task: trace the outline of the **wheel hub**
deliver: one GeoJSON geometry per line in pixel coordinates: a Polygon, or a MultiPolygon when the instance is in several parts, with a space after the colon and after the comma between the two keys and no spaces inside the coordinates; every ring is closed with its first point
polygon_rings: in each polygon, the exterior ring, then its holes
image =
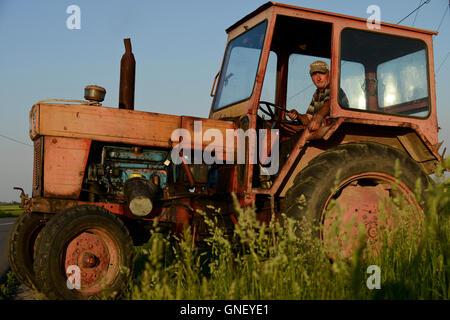
{"type": "MultiPolygon", "coordinates": [[[[376,253],[379,247],[380,227],[384,230],[392,230],[397,223],[396,218],[392,214],[395,210],[395,206],[393,202],[393,186],[396,182],[393,178],[377,173],[368,173],[353,177],[342,183],[339,192],[335,193],[328,201],[326,207],[326,216],[323,217],[323,225],[324,227],[322,235],[323,239],[326,244],[336,245],[336,239],[341,251],[348,257],[358,245],[358,242],[363,234],[360,233],[365,233],[370,244],[376,253]],[[334,206],[330,206],[332,197],[334,200],[334,206]]],[[[413,200],[409,190],[401,185],[396,185],[396,189],[400,192],[401,196],[406,199],[407,206],[415,213],[419,207],[413,200]]]]}
{"type": "MultiPolygon", "coordinates": [[[[355,186],[349,186],[344,189],[339,197],[336,201],[336,209],[330,211],[324,225],[325,230],[323,235],[327,236],[337,228],[339,229],[340,235],[345,235],[349,242],[357,241],[362,225],[371,242],[375,242],[377,236],[379,223],[378,218],[379,212],[378,207],[379,203],[389,198],[389,193],[379,186],[373,187],[364,187],[357,185],[355,186]]],[[[347,246],[352,245],[348,242],[347,246]]]]}
{"type": "Polygon", "coordinates": [[[108,248],[108,241],[101,235],[92,230],[93,231],[85,231],[74,238],[67,246],[65,263],[66,271],[69,266],[74,265],[78,266],[80,268],[81,290],[88,290],[101,285],[106,279],[108,271],[110,267],[111,257],[108,248]]]}
{"type": "Polygon", "coordinates": [[[94,254],[88,253],[84,253],[83,260],[82,258],[83,263],[83,267],[88,268],[92,268],[98,265],[99,261],[98,256],[97,258],[94,254]]]}

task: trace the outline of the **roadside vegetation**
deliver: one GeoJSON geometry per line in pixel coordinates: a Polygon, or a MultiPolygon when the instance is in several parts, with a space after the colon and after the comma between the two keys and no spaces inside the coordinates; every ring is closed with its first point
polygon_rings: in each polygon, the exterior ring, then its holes
{"type": "Polygon", "coordinates": [[[23,209],[19,208],[19,204],[12,204],[0,203],[0,218],[18,217],[23,211],[23,209]]]}
{"type": "MultiPolygon", "coordinates": [[[[438,170],[435,183],[427,191],[425,217],[418,223],[415,214],[402,209],[403,199],[395,199],[395,213],[389,218],[380,218],[377,238],[386,240],[375,245],[363,236],[359,236],[359,244],[349,257],[342,250],[348,240],[340,234],[340,242],[324,247],[315,235],[314,227],[303,221],[294,221],[282,215],[277,222],[260,226],[252,208],[243,209],[236,205],[239,215],[238,224],[232,236],[228,238],[217,225],[219,215],[203,214],[209,227],[210,235],[206,242],[206,250],[193,249],[191,233],[188,229],[177,243],[158,232],[153,232],[149,242],[137,250],[135,273],[127,295],[125,299],[267,299],[271,300],[284,299],[435,299],[450,300],[450,179],[443,175],[444,168],[450,168],[450,157],[438,170]],[[369,289],[367,285],[372,274],[367,270],[370,265],[378,265],[380,272],[380,289],[369,289]],[[399,225],[393,231],[388,224],[396,219],[406,222],[399,225]]],[[[384,204],[379,204],[382,213],[384,204]]],[[[417,189],[416,198],[421,193],[417,189]]]]}
{"type": "Polygon", "coordinates": [[[14,299],[18,286],[19,287],[20,283],[13,273],[13,272],[10,271],[4,275],[0,280],[0,300],[10,300],[14,299]]]}
{"type": "MultiPolygon", "coordinates": [[[[450,178],[443,174],[444,168],[450,168],[450,157],[437,170],[435,182],[427,191],[426,199],[419,199],[420,190],[415,190],[418,202],[426,202],[423,219],[418,221],[415,213],[403,210],[404,199],[395,199],[395,210],[391,217],[383,216],[385,204],[380,203],[379,208],[381,212],[377,238],[386,240],[375,245],[360,232],[357,248],[349,255],[342,250],[352,240],[335,231],[334,237],[341,239],[325,247],[316,236],[317,230],[306,221],[295,221],[282,214],[278,220],[267,225],[259,225],[254,208],[240,208],[235,201],[238,218],[238,223],[232,235],[226,235],[218,225],[220,213],[209,207],[208,213],[201,212],[209,228],[209,236],[201,249],[193,247],[192,233],[188,229],[177,239],[159,232],[157,224],[149,242],[140,247],[136,247],[136,258],[133,279],[124,298],[136,300],[163,300],[167,299],[194,300],[267,300],[396,299],[416,300],[421,299],[450,300],[450,178]],[[369,266],[378,266],[380,271],[380,288],[367,288],[373,274],[369,266]],[[391,220],[405,221],[394,229],[389,227],[391,220]]],[[[19,283],[10,271],[0,282],[0,299],[13,299],[19,283]]],[[[8,205],[6,212],[13,212],[20,210],[17,205],[8,205]]],[[[2,205],[0,211],[6,211],[2,205]]]]}

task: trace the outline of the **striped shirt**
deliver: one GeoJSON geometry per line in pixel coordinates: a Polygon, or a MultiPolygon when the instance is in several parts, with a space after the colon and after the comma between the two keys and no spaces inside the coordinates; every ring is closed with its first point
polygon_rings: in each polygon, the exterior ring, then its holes
{"type": "MultiPolygon", "coordinates": [[[[330,100],[330,89],[329,85],[321,92],[318,88],[314,93],[312,99],[307,111],[307,114],[314,114],[318,112],[323,106],[324,104],[330,100]]],[[[340,87],[339,92],[339,102],[340,106],[344,108],[348,108],[349,107],[349,103],[347,98],[343,90],[340,87]]]]}

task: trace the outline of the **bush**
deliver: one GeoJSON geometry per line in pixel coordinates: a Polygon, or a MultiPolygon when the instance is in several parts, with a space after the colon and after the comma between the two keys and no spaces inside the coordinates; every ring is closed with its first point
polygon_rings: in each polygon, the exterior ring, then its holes
{"type": "Polygon", "coordinates": [[[20,284],[18,280],[10,270],[4,277],[1,282],[0,285],[0,300],[9,300],[13,299],[17,289],[20,284]]]}

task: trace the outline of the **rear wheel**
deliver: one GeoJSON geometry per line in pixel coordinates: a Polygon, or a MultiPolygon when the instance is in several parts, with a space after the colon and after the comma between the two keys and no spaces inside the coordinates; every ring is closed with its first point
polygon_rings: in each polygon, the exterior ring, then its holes
{"type": "Polygon", "coordinates": [[[132,241],[126,228],[120,219],[103,208],[89,205],[70,208],[58,214],[48,222],[37,242],[34,265],[37,280],[42,293],[51,299],[96,299],[117,297],[121,295],[126,288],[133,268],[133,250],[132,241]],[[125,267],[129,272],[123,272],[121,267],[125,267]]]}
{"type": "Polygon", "coordinates": [[[401,211],[408,213],[408,223],[417,226],[422,216],[422,209],[419,200],[415,196],[416,182],[420,179],[421,196],[424,200],[424,192],[428,184],[428,178],[418,163],[399,150],[380,144],[367,142],[344,144],[324,152],[311,161],[306,168],[299,173],[294,181],[294,185],[288,190],[285,200],[285,211],[288,216],[299,220],[305,218],[314,225],[319,227],[316,233],[323,241],[325,245],[338,245],[343,253],[348,256],[352,253],[356,245],[359,234],[359,227],[363,226],[368,240],[373,244],[377,243],[380,228],[391,228],[398,226],[400,222],[393,213],[400,207],[401,211]]]}
{"type": "Polygon", "coordinates": [[[35,275],[33,269],[33,258],[36,241],[42,229],[45,225],[45,221],[42,215],[34,213],[22,213],[14,224],[9,234],[8,243],[8,258],[11,269],[21,283],[30,288],[36,287],[35,275]]]}

